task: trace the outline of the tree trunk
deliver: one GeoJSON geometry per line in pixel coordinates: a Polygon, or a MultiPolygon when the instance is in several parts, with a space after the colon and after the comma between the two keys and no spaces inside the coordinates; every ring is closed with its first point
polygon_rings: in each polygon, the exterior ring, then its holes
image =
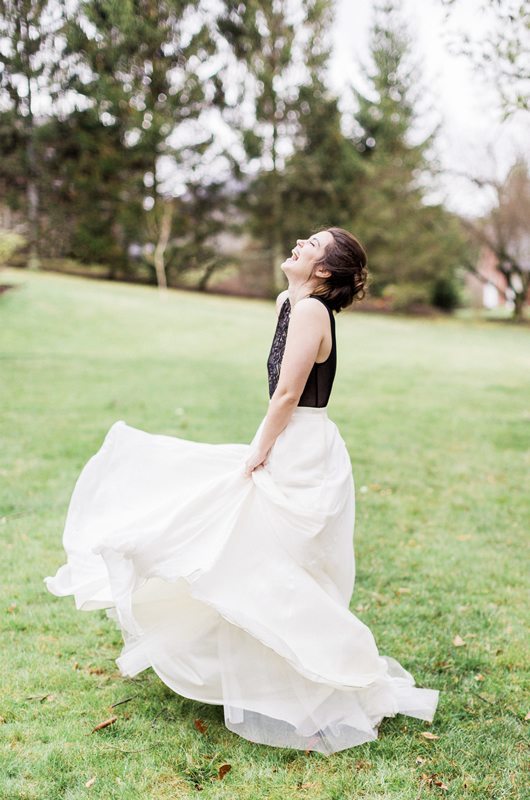
{"type": "Polygon", "coordinates": [[[530,273],[520,275],[522,286],[521,290],[515,292],[514,301],[513,319],[518,322],[523,321],[524,316],[524,312],[526,305],[530,282],[530,273]]]}
{"type": "Polygon", "coordinates": [[[154,263],[156,274],[157,282],[159,289],[167,289],[167,280],[165,268],[165,255],[171,232],[171,227],[173,212],[173,205],[171,199],[163,202],[162,214],[161,216],[158,240],[154,252],[154,263]]]}
{"type": "MultiPolygon", "coordinates": [[[[282,252],[281,250],[283,238],[281,234],[282,228],[282,205],[280,193],[280,180],[277,168],[277,146],[278,130],[276,121],[273,119],[272,151],[273,173],[272,199],[273,209],[273,220],[271,270],[271,282],[272,296],[275,297],[284,288],[285,282],[285,277],[281,268],[282,258],[282,252]]],[[[274,97],[274,108],[276,108],[276,100],[274,97]]]]}
{"type": "Polygon", "coordinates": [[[514,304],[513,315],[514,321],[519,322],[523,321],[525,307],[527,302],[527,298],[530,284],[530,272],[527,272],[520,268],[516,268],[505,274],[508,283],[514,294],[513,299],[514,304]],[[513,285],[516,281],[516,286],[513,285]]]}
{"type": "Polygon", "coordinates": [[[204,270],[203,274],[198,282],[197,287],[198,291],[206,291],[207,285],[211,276],[215,271],[217,267],[217,259],[210,259],[204,266],[204,270]]]}
{"type": "Polygon", "coordinates": [[[26,165],[27,175],[26,192],[27,214],[29,238],[29,250],[27,264],[28,269],[40,269],[39,246],[39,198],[37,180],[37,173],[34,140],[34,125],[32,105],[31,66],[28,58],[26,79],[27,83],[27,92],[26,141],[26,165]]]}

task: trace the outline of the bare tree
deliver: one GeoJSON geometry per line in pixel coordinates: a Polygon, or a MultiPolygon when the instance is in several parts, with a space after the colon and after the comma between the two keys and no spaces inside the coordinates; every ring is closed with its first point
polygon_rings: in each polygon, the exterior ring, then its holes
{"type": "MultiPolygon", "coordinates": [[[[503,121],[520,110],[528,112],[530,108],[530,0],[476,0],[477,13],[486,23],[486,30],[471,35],[460,30],[456,33],[448,32],[448,43],[453,51],[468,57],[477,73],[496,88],[501,102],[503,117],[503,121]]],[[[438,0],[446,10],[446,21],[457,14],[464,0],[438,0]]]]}
{"type": "MultiPolygon", "coordinates": [[[[463,224],[477,244],[487,247],[493,254],[496,260],[496,269],[503,275],[514,302],[514,317],[517,321],[522,319],[530,288],[530,178],[528,165],[525,159],[519,156],[503,181],[493,178],[482,178],[466,175],[477,187],[491,189],[495,197],[495,203],[489,212],[479,220],[462,219],[463,224]]],[[[474,264],[465,264],[479,279],[483,278],[474,264]]]]}

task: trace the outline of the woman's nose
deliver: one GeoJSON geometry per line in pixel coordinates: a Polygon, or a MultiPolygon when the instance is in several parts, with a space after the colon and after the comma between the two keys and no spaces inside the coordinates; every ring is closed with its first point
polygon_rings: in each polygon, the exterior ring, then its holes
{"type": "Polygon", "coordinates": [[[297,239],[297,245],[299,246],[303,245],[303,240],[297,239]]]}

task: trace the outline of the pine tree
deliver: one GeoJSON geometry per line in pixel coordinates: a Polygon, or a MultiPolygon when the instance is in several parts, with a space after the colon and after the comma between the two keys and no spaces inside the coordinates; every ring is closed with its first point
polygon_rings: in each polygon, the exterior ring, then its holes
{"type": "Polygon", "coordinates": [[[120,124],[104,125],[95,107],[82,110],[73,109],[64,119],[52,118],[39,128],[37,140],[45,154],[43,161],[43,184],[48,177],[48,200],[46,211],[41,213],[41,226],[44,236],[43,255],[72,258],[83,264],[95,263],[109,265],[109,277],[114,278],[126,272],[128,243],[135,240],[139,232],[139,222],[143,217],[145,156],[142,150],[134,145],[123,147],[124,129],[120,124]]]}
{"type": "MultiPolygon", "coordinates": [[[[123,198],[128,199],[137,191],[143,202],[143,215],[137,219],[133,230],[119,220],[113,222],[114,237],[126,262],[132,234],[135,241],[141,243],[147,231],[154,232],[155,242],[167,222],[161,197],[171,197],[173,192],[162,184],[160,166],[163,159],[171,181],[185,184],[186,178],[182,146],[177,143],[182,126],[189,126],[211,102],[207,94],[215,90],[214,79],[201,76],[201,66],[215,50],[208,26],[197,13],[197,4],[188,0],[132,0],[124,4],[118,0],[83,0],[66,27],[68,57],[78,57],[70,76],[70,85],[80,95],[84,96],[109,134],[110,148],[116,134],[121,139],[122,147],[132,154],[124,172],[123,198]]],[[[203,137],[185,146],[186,151],[203,152],[211,139],[203,137]]]]}
{"type": "Polygon", "coordinates": [[[342,116],[338,107],[338,99],[326,86],[326,73],[331,53],[331,42],[329,31],[332,23],[333,3],[328,0],[317,0],[306,4],[308,35],[304,50],[304,61],[308,75],[307,81],[301,86],[299,96],[299,128],[295,141],[295,152],[287,160],[283,184],[283,207],[288,209],[284,219],[284,249],[289,252],[298,237],[308,235],[309,231],[334,225],[348,227],[359,210],[359,199],[357,187],[364,171],[363,158],[342,131],[342,116]]]}
{"type": "Polygon", "coordinates": [[[60,5],[49,0],[0,0],[0,87],[4,108],[0,115],[0,178],[5,188],[7,201],[13,205],[24,205],[27,219],[29,250],[27,265],[31,268],[39,267],[39,177],[41,169],[37,154],[35,108],[35,98],[41,90],[49,85],[57,53],[57,35],[60,25],[60,5]]]}
{"type": "Polygon", "coordinates": [[[405,306],[407,291],[412,300],[431,301],[438,280],[451,280],[455,268],[460,262],[465,244],[458,221],[439,204],[427,204],[425,197],[433,181],[433,174],[439,167],[431,151],[438,130],[438,126],[421,142],[412,144],[412,130],[416,121],[416,104],[423,91],[417,67],[411,61],[411,42],[400,15],[400,4],[394,0],[387,0],[377,4],[371,34],[371,54],[374,66],[373,72],[366,76],[372,90],[370,98],[356,90],[355,130],[352,139],[366,166],[364,177],[358,188],[360,208],[353,221],[357,232],[367,249],[372,278],[371,291],[375,296],[391,284],[405,306]]]}
{"type": "MultiPolygon", "coordinates": [[[[284,225],[286,210],[282,202],[282,172],[286,154],[292,150],[292,140],[297,128],[299,112],[299,72],[297,68],[295,51],[297,28],[305,24],[307,7],[311,3],[294,4],[286,0],[268,0],[261,2],[254,0],[222,0],[223,12],[217,17],[217,29],[230,46],[237,62],[244,69],[245,77],[239,80],[237,96],[225,111],[225,117],[233,128],[240,130],[245,154],[249,161],[246,191],[242,195],[241,207],[247,216],[249,231],[263,246],[267,268],[266,290],[272,297],[284,286],[284,277],[280,267],[283,258],[282,245],[285,240],[284,225]]],[[[225,79],[233,89],[235,70],[229,66],[225,79]]],[[[235,175],[240,179],[244,171],[241,164],[235,163],[235,175]]]]}

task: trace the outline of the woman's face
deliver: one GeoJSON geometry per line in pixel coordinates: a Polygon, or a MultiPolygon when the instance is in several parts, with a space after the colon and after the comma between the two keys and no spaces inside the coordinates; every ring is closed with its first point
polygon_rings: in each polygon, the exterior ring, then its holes
{"type": "MultiPolygon", "coordinates": [[[[282,262],[281,267],[288,278],[302,282],[308,279],[312,272],[314,263],[324,255],[325,249],[328,244],[333,241],[333,235],[328,231],[324,230],[310,236],[306,239],[297,239],[296,246],[293,248],[291,256],[282,262]]],[[[325,268],[321,268],[317,271],[316,275],[323,278],[326,274],[325,268]]]]}

